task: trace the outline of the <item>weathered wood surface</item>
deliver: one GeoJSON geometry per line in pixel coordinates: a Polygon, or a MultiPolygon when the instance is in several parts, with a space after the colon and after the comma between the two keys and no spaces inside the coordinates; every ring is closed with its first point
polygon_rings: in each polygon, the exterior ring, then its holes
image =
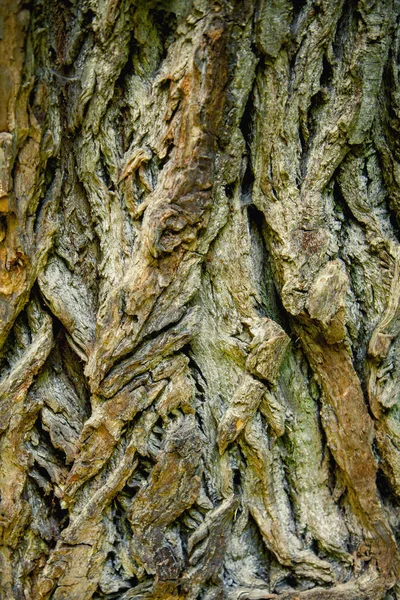
{"type": "Polygon", "coordinates": [[[2,0],[0,14],[0,600],[170,599],[391,600],[400,599],[399,537],[400,533],[400,247],[399,243],[400,167],[399,3],[392,0],[31,0],[2,0]]]}

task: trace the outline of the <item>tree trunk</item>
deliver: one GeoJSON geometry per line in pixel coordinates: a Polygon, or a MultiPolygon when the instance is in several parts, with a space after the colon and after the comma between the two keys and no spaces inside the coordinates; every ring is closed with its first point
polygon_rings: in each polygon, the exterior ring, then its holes
{"type": "Polygon", "coordinates": [[[400,167],[399,5],[392,0],[31,0],[2,0],[0,38],[0,598],[43,600],[129,599],[235,600],[273,598],[284,600],[399,600],[400,566],[396,538],[400,533],[400,247],[399,243],[400,167]]]}

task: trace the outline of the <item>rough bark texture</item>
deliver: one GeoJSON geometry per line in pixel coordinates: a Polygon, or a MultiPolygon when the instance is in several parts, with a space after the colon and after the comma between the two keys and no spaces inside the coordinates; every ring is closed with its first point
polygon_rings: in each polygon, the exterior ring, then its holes
{"type": "Polygon", "coordinates": [[[389,0],[31,0],[2,0],[0,26],[0,599],[136,599],[234,600],[276,598],[283,600],[399,600],[400,563],[396,539],[400,534],[400,247],[399,243],[400,169],[399,3],[389,0]]]}

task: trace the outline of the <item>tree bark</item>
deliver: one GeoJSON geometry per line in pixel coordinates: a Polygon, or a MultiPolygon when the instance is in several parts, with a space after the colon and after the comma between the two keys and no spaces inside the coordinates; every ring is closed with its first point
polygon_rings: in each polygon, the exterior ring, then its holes
{"type": "Polygon", "coordinates": [[[41,600],[138,599],[234,600],[276,598],[283,600],[399,600],[400,470],[400,249],[399,241],[400,167],[399,4],[390,0],[2,0],[0,23],[0,598],[41,600]]]}

